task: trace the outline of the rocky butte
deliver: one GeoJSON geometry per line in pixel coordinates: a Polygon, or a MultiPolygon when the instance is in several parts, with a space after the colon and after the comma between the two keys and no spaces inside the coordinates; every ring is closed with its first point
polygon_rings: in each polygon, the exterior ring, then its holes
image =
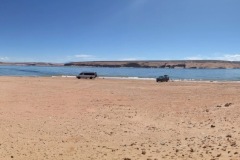
{"type": "Polygon", "coordinates": [[[61,63],[57,63],[37,62],[0,62],[0,65],[9,65],[30,66],[82,66],[103,67],[124,67],[145,68],[170,68],[175,69],[179,68],[194,69],[240,69],[240,61],[230,61],[210,60],[177,60],[173,61],[167,60],[163,61],[163,60],[154,60],[148,61],[150,60],[146,60],[142,61],[91,61],[77,62],[61,63]]]}
{"type": "Polygon", "coordinates": [[[64,64],[64,66],[85,66],[104,67],[126,67],[145,68],[181,68],[200,69],[205,69],[209,68],[214,69],[239,69],[240,67],[240,61],[230,61],[210,60],[186,60],[166,61],[161,61],[155,60],[157,61],[97,61],[77,62],[72,62],[64,64]]]}

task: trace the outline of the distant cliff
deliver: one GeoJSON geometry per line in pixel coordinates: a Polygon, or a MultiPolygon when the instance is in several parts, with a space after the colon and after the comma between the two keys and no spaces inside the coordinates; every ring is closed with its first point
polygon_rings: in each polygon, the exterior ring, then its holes
{"type": "Polygon", "coordinates": [[[210,68],[217,69],[240,69],[240,61],[229,61],[209,60],[178,60],[174,61],[97,61],[77,62],[73,62],[62,64],[64,63],[56,63],[36,62],[0,62],[0,65],[9,65],[30,66],[84,66],[103,67],[124,67],[145,68],[176,68],[181,68],[202,69],[208,69],[206,68],[212,69],[210,68]]]}
{"type": "Polygon", "coordinates": [[[62,63],[54,63],[40,62],[0,62],[0,65],[7,65],[22,66],[64,66],[64,64],[62,63]]]}
{"type": "Polygon", "coordinates": [[[99,61],[79,62],[73,62],[64,64],[64,66],[85,66],[104,67],[126,67],[145,68],[183,68],[202,69],[210,68],[219,69],[225,69],[230,68],[235,69],[240,68],[240,61],[229,61],[209,60],[177,60],[175,61],[99,61]]]}

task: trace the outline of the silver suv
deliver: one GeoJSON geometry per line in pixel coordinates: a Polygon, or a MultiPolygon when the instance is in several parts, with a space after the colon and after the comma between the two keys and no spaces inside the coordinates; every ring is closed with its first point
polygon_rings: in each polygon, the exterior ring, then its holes
{"type": "Polygon", "coordinates": [[[81,78],[85,78],[88,79],[86,78],[92,79],[97,77],[97,73],[95,72],[81,72],[80,74],[76,76],[76,78],[81,79],[81,78]]]}

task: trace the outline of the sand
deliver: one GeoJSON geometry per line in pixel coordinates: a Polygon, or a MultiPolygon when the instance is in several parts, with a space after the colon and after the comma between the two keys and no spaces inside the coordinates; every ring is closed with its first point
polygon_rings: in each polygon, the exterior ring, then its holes
{"type": "Polygon", "coordinates": [[[240,83],[204,82],[170,82],[159,83],[149,80],[123,80],[109,79],[81,80],[73,78],[65,78],[57,77],[53,78],[19,77],[0,77],[0,160],[7,160],[11,159],[22,160],[83,160],[88,159],[107,160],[133,160],[137,159],[144,160],[177,159],[240,159],[240,83]]]}

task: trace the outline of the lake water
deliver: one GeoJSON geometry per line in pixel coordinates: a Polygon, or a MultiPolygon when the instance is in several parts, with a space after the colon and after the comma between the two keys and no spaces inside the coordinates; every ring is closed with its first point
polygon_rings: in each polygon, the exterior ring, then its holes
{"type": "Polygon", "coordinates": [[[207,80],[230,81],[240,81],[240,69],[172,69],[150,68],[119,68],[97,67],[50,67],[28,66],[0,66],[0,76],[74,76],[78,74],[83,71],[92,71],[97,72],[98,76],[105,77],[122,77],[155,78],[158,76],[166,74],[170,76],[170,79],[179,80],[207,80]]]}

